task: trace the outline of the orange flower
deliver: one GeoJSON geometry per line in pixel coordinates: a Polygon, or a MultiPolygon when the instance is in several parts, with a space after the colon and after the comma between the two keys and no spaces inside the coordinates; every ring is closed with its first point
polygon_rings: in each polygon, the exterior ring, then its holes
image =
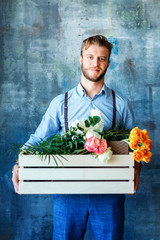
{"type": "Polygon", "coordinates": [[[131,141],[135,140],[140,141],[142,133],[142,130],[137,127],[135,127],[135,129],[134,127],[130,133],[129,138],[130,142],[131,141]]]}
{"type": "Polygon", "coordinates": [[[143,152],[140,150],[138,149],[134,151],[133,154],[133,159],[138,162],[140,162],[143,158],[143,152]]]}
{"type": "Polygon", "coordinates": [[[138,145],[139,141],[131,141],[129,144],[130,148],[133,150],[138,148],[138,145]]]}
{"type": "Polygon", "coordinates": [[[152,148],[152,140],[148,139],[146,142],[146,144],[145,144],[148,149],[151,150],[152,148]]]}
{"type": "Polygon", "coordinates": [[[138,149],[143,152],[144,157],[146,157],[148,154],[148,150],[149,152],[148,148],[145,147],[145,145],[143,145],[138,149]]]}
{"type": "Polygon", "coordinates": [[[142,160],[147,163],[150,162],[150,161],[152,154],[149,150],[144,152],[146,153],[145,154],[143,159],[142,160]]]}
{"type": "Polygon", "coordinates": [[[134,159],[138,162],[143,161],[147,163],[150,161],[152,154],[149,150],[144,144],[143,146],[141,146],[138,150],[134,151],[133,156],[134,159]]]}
{"type": "Polygon", "coordinates": [[[150,156],[144,158],[143,161],[147,163],[150,162],[152,154],[150,151],[148,155],[150,156]]]}
{"type": "Polygon", "coordinates": [[[140,142],[145,144],[149,138],[148,133],[146,129],[142,130],[142,133],[140,142]]]}
{"type": "Polygon", "coordinates": [[[145,158],[150,156],[150,153],[148,148],[144,145],[140,147],[140,149],[143,153],[143,157],[145,158]]]}

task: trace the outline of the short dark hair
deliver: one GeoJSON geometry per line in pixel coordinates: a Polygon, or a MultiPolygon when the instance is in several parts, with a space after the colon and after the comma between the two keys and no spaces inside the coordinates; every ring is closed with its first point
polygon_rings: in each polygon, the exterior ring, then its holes
{"type": "Polygon", "coordinates": [[[109,57],[110,59],[111,51],[113,46],[107,39],[107,38],[102,35],[94,35],[96,36],[92,36],[86,39],[82,42],[81,51],[81,56],[83,56],[83,50],[84,50],[88,49],[90,45],[104,46],[105,47],[109,50],[109,57]]]}

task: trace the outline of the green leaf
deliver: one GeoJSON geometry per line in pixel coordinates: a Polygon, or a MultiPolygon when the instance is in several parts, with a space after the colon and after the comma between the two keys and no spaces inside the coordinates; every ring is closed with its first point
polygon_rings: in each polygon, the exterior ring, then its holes
{"type": "Polygon", "coordinates": [[[96,124],[100,122],[101,120],[102,119],[98,116],[93,116],[93,120],[94,124],[96,124]]]}
{"type": "Polygon", "coordinates": [[[78,128],[79,130],[83,132],[85,130],[83,128],[79,127],[78,128]]]}
{"type": "Polygon", "coordinates": [[[71,149],[73,148],[73,144],[72,141],[69,141],[69,145],[71,149]]]}
{"type": "Polygon", "coordinates": [[[74,143],[75,145],[76,150],[78,148],[78,144],[76,140],[74,143]]]}
{"type": "Polygon", "coordinates": [[[90,124],[88,120],[85,120],[85,127],[90,127],[90,124]]]}
{"type": "Polygon", "coordinates": [[[89,119],[90,122],[92,119],[92,117],[91,116],[88,117],[89,119]]]}

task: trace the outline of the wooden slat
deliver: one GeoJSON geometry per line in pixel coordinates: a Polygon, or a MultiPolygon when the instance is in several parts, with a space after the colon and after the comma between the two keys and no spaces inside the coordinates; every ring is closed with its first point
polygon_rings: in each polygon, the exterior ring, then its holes
{"type": "MultiPolygon", "coordinates": [[[[132,158],[132,153],[131,153],[127,155],[113,155],[110,161],[106,162],[107,163],[102,163],[97,159],[96,159],[94,155],[64,155],[64,157],[69,161],[64,160],[64,159],[59,157],[62,161],[64,166],[67,167],[69,167],[74,166],[72,167],[81,166],[96,166],[94,167],[101,166],[134,166],[134,161],[132,158]]],[[[48,155],[45,161],[40,158],[40,156],[36,155],[19,155],[19,166],[33,166],[33,167],[37,166],[42,167],[40,166],[45,166],[56,167],[56,164],[52,156],[50,158],[50,163],[48,163],[48,155]]],[[[60,161],[58,161],[59,168],[62,165],[60,161]]]]}
{"type": "Polygon", "coordinates": [[[125,180],[134,179],[134,168],[92,168],[47,168],[31,168],[33,169],[27,168],[20,168],[19,171],[19,179],[22,180],[73,180],[125,180]]]}
{"type": "Polygon", "coordinates": [[[112,194],[116,194],[120,193],[123,194],[133,193],[134,191],[134,183],[135,182],[132,181],[128,182],[70,182],[68,185],[68,182],[20,182],[19,189],[19,194],[108,194],[106,193],[112,194]]]}

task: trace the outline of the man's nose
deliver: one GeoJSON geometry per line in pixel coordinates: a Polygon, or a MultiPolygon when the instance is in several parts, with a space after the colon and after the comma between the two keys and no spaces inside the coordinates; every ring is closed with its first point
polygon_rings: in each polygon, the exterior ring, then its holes
{"type": "Polygon", "coordinates": [[[99,59],[98,58],[94,58],[94,62],[93,63],[95,67],[99,65],[99,59]]]}

